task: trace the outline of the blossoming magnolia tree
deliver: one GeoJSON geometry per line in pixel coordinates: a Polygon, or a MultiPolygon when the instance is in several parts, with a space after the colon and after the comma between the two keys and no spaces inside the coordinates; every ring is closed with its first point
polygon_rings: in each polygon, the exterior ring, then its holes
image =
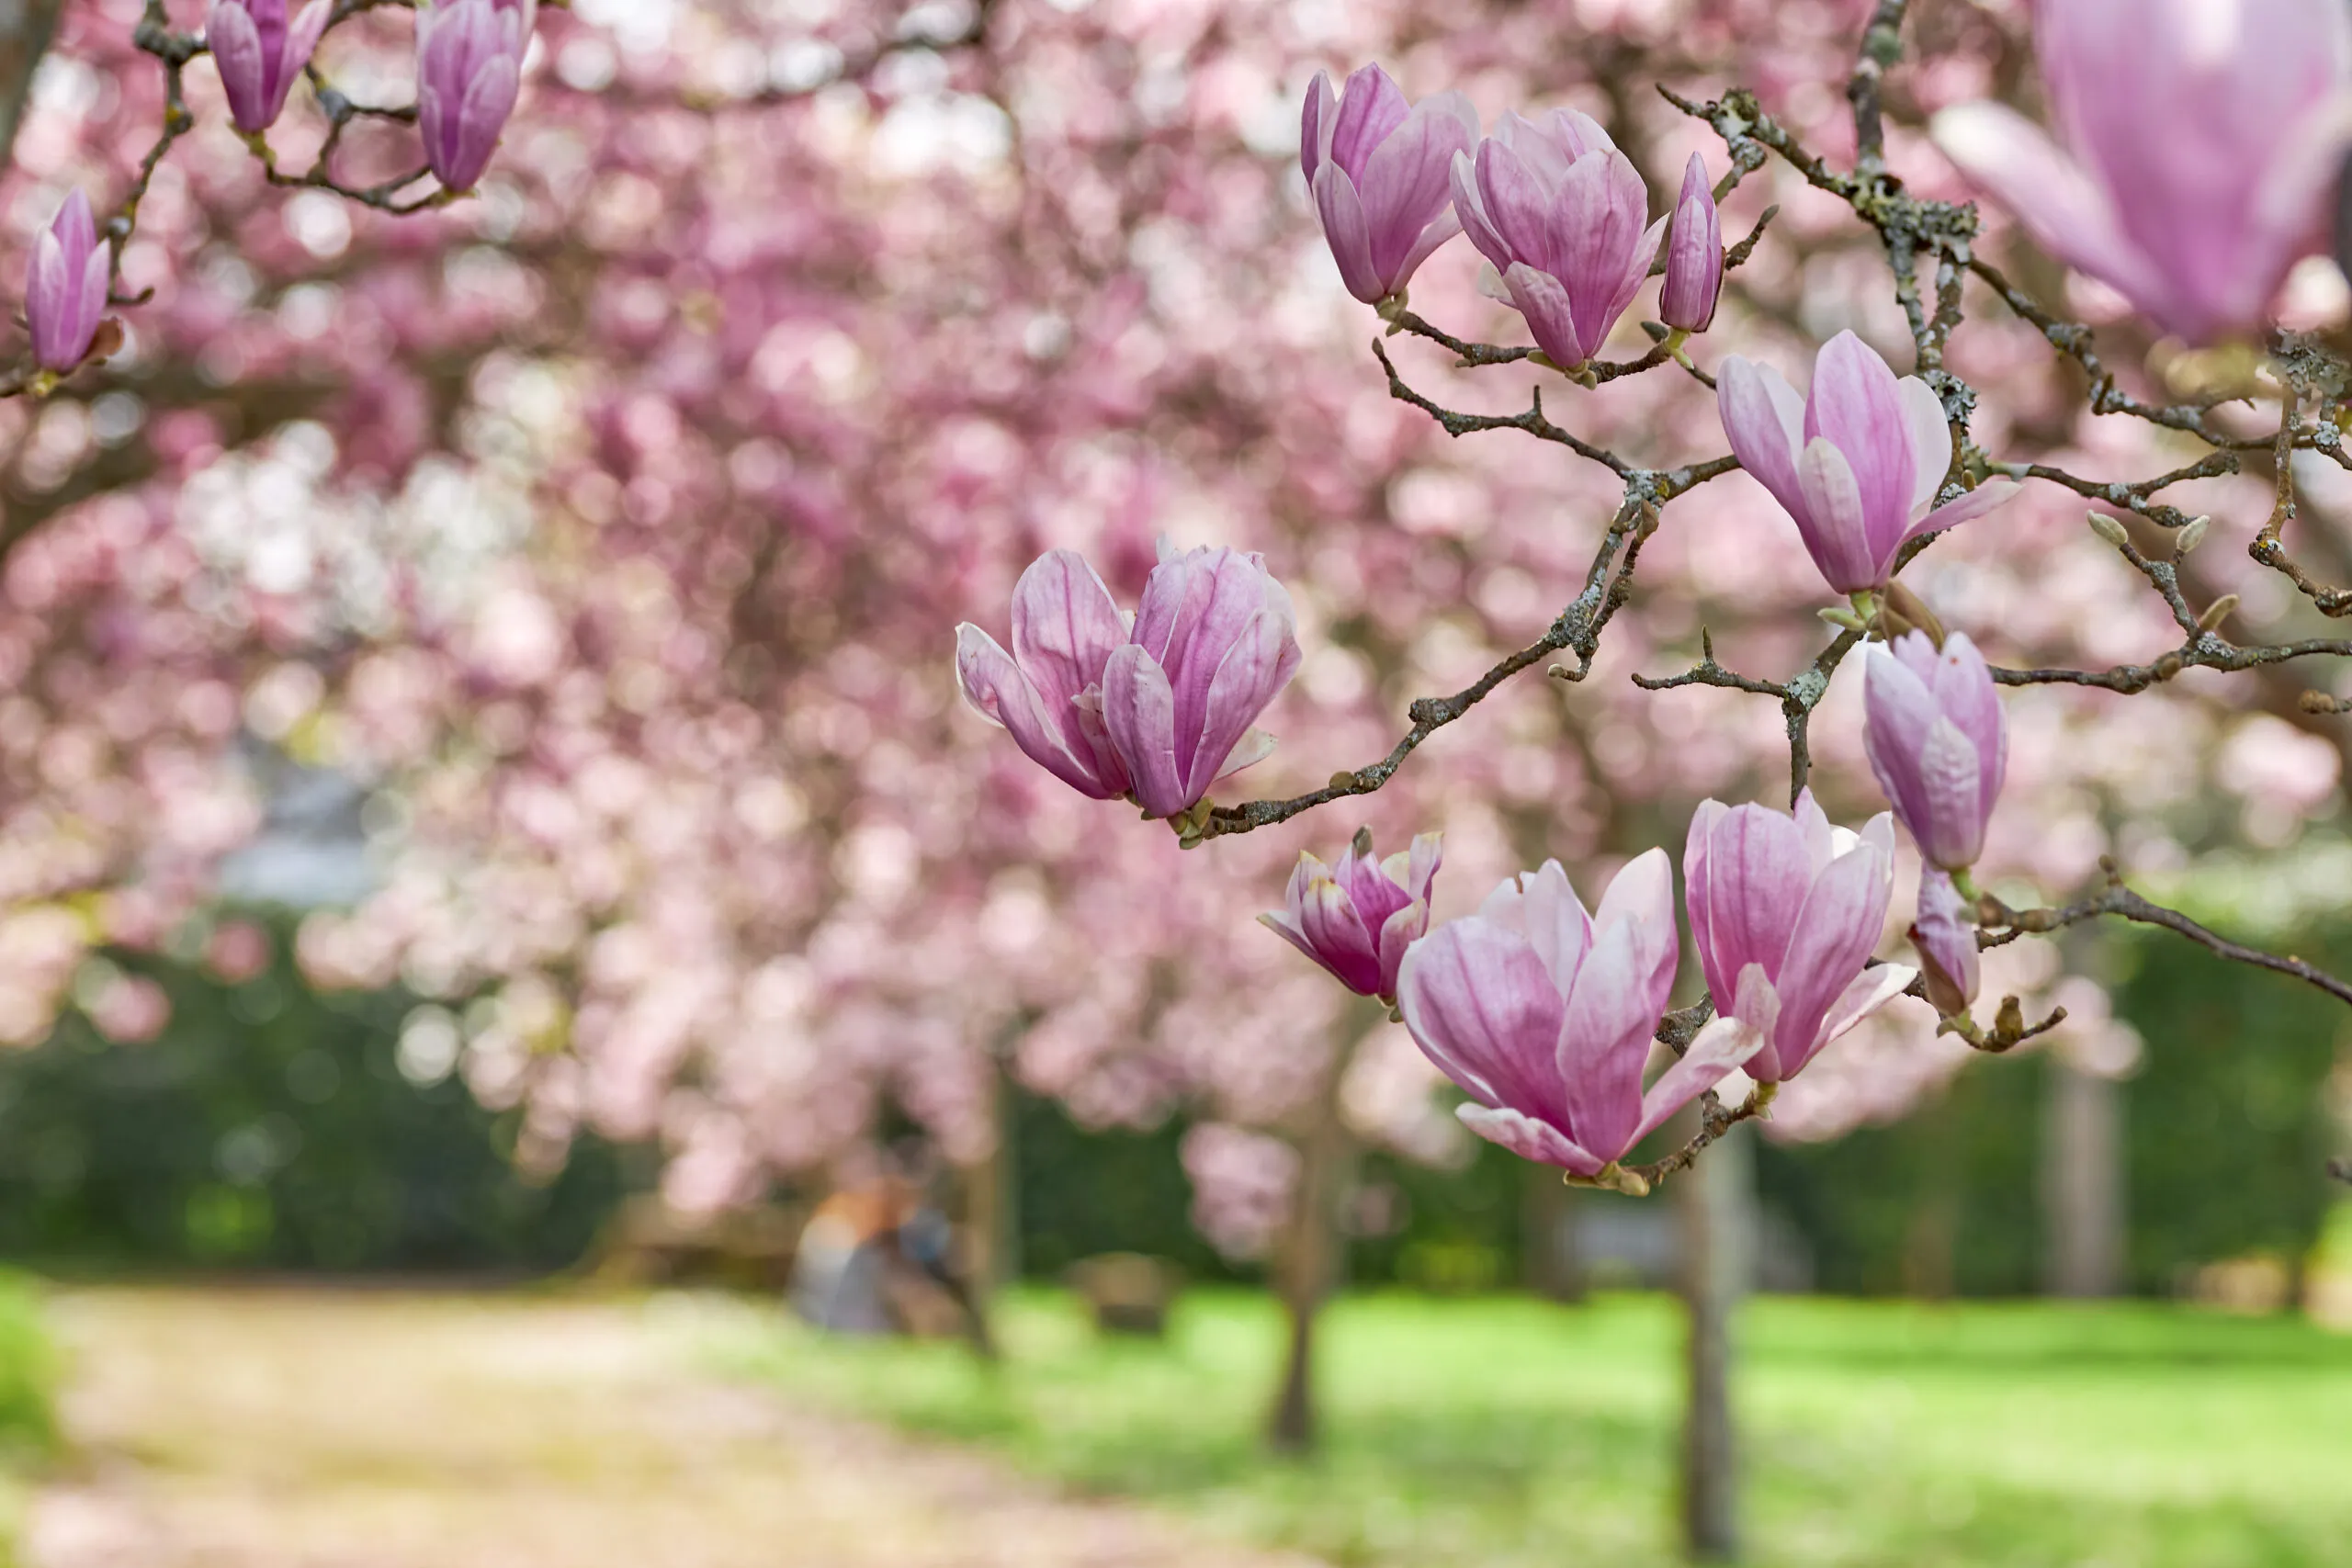
{"type": "MultiPolygon", "coordinates": [[[[86,346],[115,356],[66,375],[30,357],[7,404],[10,634],[27,649],[5,729],[17,839],[57,874],[17,894],[16,1037],[38,1037],[90,945],[160,942],[256,809],[224,755],[243,732],[376,785],[379,890],[304,923],[303,959],[322,981],[412,985],[477,1093],[523,1109],[525,1157],[554,1159],[575,1127],[663,1142],[674,1201],[710,1207],[842,1156],[893,1100],[979,1172],[1001,1070],[1098,1123],[1199,1115],[1185,1151],[1204,1228],[1240,1252],[1333,1212],[1342,1135],[1453,1159],[1469,1132],[1430,1108],[1440,1068],[1464,1077],[1477,1130],[1596,1183],[1653,1182],[1769,1094],[1774,1131],[1816,1135],[1899,1111],[1984,1046],[2040,1038],[2095,1055],[2115,1044],[2096,989],[2018,933],[2109,914],[2176,921],[2099,868],[2152,886],[2211,848],[2278,853],[2336,799],[2345,739],[2320,663],[2348,479],[2333,446],[2323,341],[2278,336],[2268,372],[2133,304],[2136,274],[2017,242],[2000,201],[1972,214],[1970,103],[2031,100],[2022,6],[1693,0],[1330,8],[1186,6],[590,6],[335,9],[257,155],[238,116],[275,102],[309,12],[252,6],[254,73],[206,61],[202,8],[101,3],[63,16],[3,196],[28,265],[77,186],[116,285],[86,346]],[[465,104],[502,102],[514,51],[521,89],[472,200],[441,201],[417,170],[466,178],[465,104]],[[939,644],[960,618],[959,663],[1021,746],[954,711],[939,644]],[[1681,922],[1654,849],[1680,847],[1697,965],[1657,973],[1681,922]],[[2280,508],[2267,561],[2199,542],[2280,508]],[[153,802],[196,778],[218,795],[200,835],[153,802]],[[1654,1158],[1633,1137],[1674,1100],[1696,1100],[1654,1158]],[[1422,96],[1343,73],[1379,59],[1422,96]],[[1126,794],[1175,829],[1119,819],[1126,794]],[[2084,536],[2086,500],[2124,533],[2084,536]]],[[[2066,106],[2044,42],[2045,123],[2088,171],[2109,147],[2157,162],[2085,184],[2184,204],[2252,200],[2247,149],[2222,181],[2066,106]]],[[[2118,216],[2131,254],[2269,228],[2118,216]]],[[[2218,104],[2243,53],[2207,25],[2188,58],[2218,104]]],[[[2257,327],[2303,235],[2265,242],[2257,327]]],[[[2301,328],[2328,319],[2307,267],[2277,300],[2301,328]]],[[[2288,145],[2273,81],[2245,149],[2288,145]]],[[[2317,221],[2314,184],[2279,222],[2317,221]]]]}

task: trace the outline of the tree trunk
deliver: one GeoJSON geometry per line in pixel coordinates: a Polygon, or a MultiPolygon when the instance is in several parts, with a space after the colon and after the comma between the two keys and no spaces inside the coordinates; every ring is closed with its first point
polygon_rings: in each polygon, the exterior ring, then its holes
{"type": "Polygon", "coordinates": [[[984,1301],[1021,1277],[1018,1163],[1016,1141],[1017,1091],[1008,1073],[1000,1066],[993,1074],[991,1117],[993,1136],[990,1153],[964,1170],[966,1272],[976,1296],[984,1301]]]}
{"type": "Polygon", "coordinates": [[[2120,1092],[2114,1081],[2072,1066],[2059,1051],[2049,1055],[2041,1190],[2045,1220],[2045,1288],[2052,1296],[2098,1299],[2118,1293],[2121,1279],[2126,1225],[2120,1092]]]}
{"type": "Polygon", "coordinates": [[[1686,1553],[1695,1562],[1731,1562],[1738,1556],[1736,1437],[1730,1393],[1733,1319],[1747,1277],[1746,1212],[1751,1202],[1752,1156],[1745,1127],[1718,1141],[1674,1184],[1681,1224],[1683,1292],[1687,1311],[1687,1399],[1681,1458],[1682,1517],[1686,1553]]]}
{"type": "Polygon", "coordinates": [[[1554,1168],[1530,1163],[1526,1167],[1522,1202],[1522,1284],[1539,1297],[1565,1303],[1583,1303],[1589,1288],[1577,1233],[1577,1193],[1563,1182],[1554,1168]]]}
{"type": "Polygon", "coordinates": [[[1279,1261],[1279,1281],[1289,1330],[1284,1371],[1268,1426],[1269,1445],[1281,1453],[1304,1453],[1315,1447],[1318,1427],[1312,1372],[1318,1314],[1334,1280],[1340,1245],[1338,1230],[1338,1207],[1350,1152],[1349,1139],[1338,1104],[1338,1090],[1351,1052],[1337,1054],[1329,1078],[1313,1108],[1301,1151],[1302,1162],[1289,1230],[1279,1261]]]}
{"type": "Polygon", "coordinates": [[[48,49],[63,0],[0,0],[0,171],[8,165],[17,132],[39,63],[48,49]]]}
{"type": "Polygon", "coordinates": [[[1962,1218],[1963,1173],[1961,1157],[1962,1097],[1968,1080],[1965,1071],[1920,1109],[1910,1122],[1920,1160],[1917,1189],[1904,1240],[1902,1276],[1905,1292],[1916,1299],[1935,1302],[1950,1301],[1957,1292],[1957,1256],[1962,1218]]]}

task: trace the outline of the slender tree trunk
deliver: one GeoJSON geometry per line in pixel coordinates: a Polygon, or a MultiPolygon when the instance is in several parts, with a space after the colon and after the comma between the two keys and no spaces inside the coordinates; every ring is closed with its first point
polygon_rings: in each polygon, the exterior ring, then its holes
{"type": "Polygon", "coordinates": [[[1681,1458],[1682,1518],[1686,1552],[1696,1562],[1731,1562],[1738,1556],[1736,1433],[1730,1391],[1734,1315],[1747,1287],[1748,1227],[1745,1218],[1751,1201],[1752,1171],[1747,1128],[1741,1128],[1718,1142],[1674,1184],[1682,1231],[1683,1292],[1687,1310],[1687,1399],[1681,1458]]]}
{"type": "Polygon", "coordinates": [[[63,0],[0,0],[0,169],[6,168],[35,73],[49,46],[63,0]]]}
{"type": "Polygon", "coordinates": [[[1904,1290],[1916,1299],[1935,1302],[1950,1301],[1957,1292],[1957,1261],[1962,1200],[1960,1124],[1965,1072],[1920,1110],[1911,1122],[1920,1156],[1919,1182],[1904,1240],[1902,1269],[1904,1290]]]}
{"type": "Polygon", "coordinates": [[[1020,1278],[1022,1266],[1019,1219],[1018,1153],[1016,1145],[1017,1093],[1009,1075],[1001,1067],[995,1070],[991,1111],[993,1136],[990,1153],[963,1172],[966,1190],[966,1271],[977,1298],[985,1300],[1020,1278]]]}
{"type": "Polygon", "coordinates": [[[2120,1093],[2113,1080],[2080,1070],[2056,1051],[2049,1054],[2041,1181],[2045,1227],[2045,1288],[2053,1297],[2098,1298],[2117,1294],[2121,1280],[2126,1224],[2120,1093]]]}
{"type": "Polygon", "coordinates": [[[1522,1200],[1522,1283],[1533,1294],[1566,1304],[1585,1301],[1589,1284],[1577,1235],[1577,1193],[1560,1180],[1554,1168],[1528,1163],[1522,1200]]]}
{"type": "Polygon", "coordinates": [[[1337,1053],[1331,1073],[1313,1109],[1301,1149],[1302,1163],[1290,1226],[1279,1261],[1280,1288],[1288,1326],[1285,1367],[1268,1425],[1268,1443],[1279,1452],[1304,1453],[1316,1446],[1318,1424],[1314,1385],[1315,1340],[1320,1310],[1334,1281],[1340,1251],[1337,1212],[1351,1149],[1337,1098],[1351,1052],[1337,1053]]]}

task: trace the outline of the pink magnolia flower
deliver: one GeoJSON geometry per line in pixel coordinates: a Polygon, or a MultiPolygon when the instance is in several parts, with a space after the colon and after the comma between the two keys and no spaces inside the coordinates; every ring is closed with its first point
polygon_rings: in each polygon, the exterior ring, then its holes
{"type": "Polygon", "coordinates": [[[2328,192],[2352,134],[2352,13],[2338,0],[2038,0],[2034,33],[2057,140],[2006,107],[1985,102],[1946,108],[1933,122],[1935,141],[1958,166],[2014,213],[2041,246],[2074,267],[2111,285],[2168,330],[2199,344],[2260,323],[2290,267],[2321,240],[2328,192]]]}
{"type": "Polygon", "coordinates": [[[1520,311],[1545,355],[1563,369],[1575,370],[1595,355],[1645,279],[1667,220],[1645,227],[1648,192],[1639,174],[1596,121],[1577,111],[1560,108],[1533,122],[1506,112],[1495,135],[1453,159],[1451,175],[1455,208],[1466,234],[1500,276],[1487,290],[1520,311]]]}
{"type": "Polygon", "coordinates": [[[1369,829],[1359,831],[1335,868],[1303,852],[1287,888],[1286,910],[1262,914],[1258,918],[1358,994],[1394,1000],[1399,968],[1409,944],[1426,935],[1430,920],[1429,890],[1442,860],[1442,834],[1419,835],[1408,852],[1374,862],[1369,829]]]}
{"type": "Polygon", "coordinates": [[[1979,948],[1972,911],[1948,873],[1930,865],[1923,874],[1914,923],[1906,932],[1920,960],[1928,1001],[1946,1018],[1964,1014],[1978,996],[1981,983],[1979,948]]]}
{"type": "Polygon", "coordinates": [[[254,134],[266,130],[280,116],[295,81],[301,76],[327,25],[332,12],[331,0],[311,0],[288,22],[288,0],[214,0],[207,19],[206,40],[219,71],[234,121],[240,130],[254,134]]]}
{"type": "Polygon", "coordinates": [[[1965,634],[1950,634],[1940,650],[1920,631],[1899,637],[1891,652],[1877,644],[1868,649],[1865,667],[1865,748],[1872,768],[1898,816],[1930,864],[1956,872],[1973,863],[1982,852],[1985,828],[2005,778],[2007,757],[2006,727],[1994,682],[1983,659],[1965,634]]]}
{"type": "Polygon", "coordinates": [[[1718,402],[1723,426],[1736,457],[1793,517],[1809,553],[1831,588],[1847,594],[1886,585],[1902,546],[1914,537],[1955,525],[1994,509],[2018,489],[2007,478],[1993,478],[1945,506],[1930,509],[1952,460],[1952,441],[1940,402],[1918,377],[1895,378],[1884,360],[1851,332],[1842,332],[1818,352],[1810,394],[1801,397],[1777,370],[1732,355],[1719,368],[1718,402]]]}
{"type": "Polygon", "coordinates": [[[1153,817],[1176,817],[1197,804],[1216,780],[1261,760],[1272,750],[1273,739],[1250,726],[1299,667],[1291,600],[1257,555],[1220,547],[1166,553],[1148,579],[1132,630],[1092,570],[1072,551],[1054,550],[1025,570],[1014,592],[1012,655],[968,622],[957,627],[957,672],[965,697],[982,716],[1008,729],[1025,753],[1080,792],[1097,798],[1132,797],[1153,817]]]}
{"type": "Polygon", "coordinates": [[[1859,834],[1831,826],[1808,790],[1800,795],[1793,817],[1756,804],[1728,808],[1713,799],[1702,803],[1691,822],[1684,859],[1686,908],[1702,965],[1719,1015],[1736,1020],[1762,1041],[1744,1069],[1758,1082],[1780,1082],[1795,1075],[1821,1048],[1887,1002],[1909,985],[1915,972],[1898,964],[1867,965],[1881,935],[1892,893],[1894,837],[1891,817],[1880,814],[1859,834]]]}
{"type": "Polygon", "coordinates": [[[428,0],[417,15],[418,122],[430,167],[445,186],[458,191],[472,189],[487,167],[519,96],[521,67],[535,20],[537,0],[428,0]]]}
{"type": "Polygon", "coordinates": [[[1442,93],[1412,106],[1376,63],[1355,71],[1336,98],[1327,72],[1316,73],[1303,109],[1301,163],[1335,259],[1351,294],[1369,304],[1402,291],[1420,264],[1462,228],[1452,208],[1448,171],[1453,157],[1476,144],[1480,128],[1476,110],[1460,92],[1442,93]]]}
{"type": "Polygon", "coordinates": [[[1668,327],[1690,333],[1703,333],[1713,321],[1724,274],[1724,254],[1721,242],[1720,217],[1701,154],[1693,153],[1687,166],[1682,187],[1672,215],[1667,245],[1666,268],[1660,297],[1660,320],[1668,327]]]}
{"type": "Polygon", "coordinates": [[[1716,1021],[1645,1093],[1642,1076],[1673,984],[1678,942],[1669,863],[1663,850],[1651,850],[1619,872],[1594,915],[1588,915],[1556,861],[1502,884],[1473,917],[1449,923],[1408,950],[1399,981],[1400,1008],[1413,1038],[1431,1062],[1474,1099],[1456,1113],[1473,1132],[1523,1156],[1589,1177],[1599,1175],[1690,1100],[1726,1075],[1762,1042],[1716,1021]]]}
{"type": "Polygon", "coordinates": [[[1119,799],[1129,792],[1129,776],[1102,721],[1103,667],[1129,635],[1126,621],[1091,566],[1074,551],[1057,548],[1025,569],[1015,587],[1012,609],[1012,654],[969,622],[957,626],[956,665],[960,687],[967,702],[985,717],[1007,729],[1024,754],[1083,794],[1098,799],[1119,799]]]}
{"type": "Polygon", "coordinates": [[[42,367],[61,374],[76,368],[88,355],[105,312],[111,274],[109,250],[98,243],[93,214],[85,195],[78,188],[69,194],[49,230],[39,235],[32,252],[24,302],[36,361],[42,367]]]}
{"type": "Polygon", "coordinates": [[[1256,554],[1204,547],[1182,554],[1166,553],[1147,581],[1130,641],[1114,652],[1102,672],[1102,719],[1127,770],[1136,799],[1151,817],[1173,817],[1192,808],[1217,779],[1260,761],[1273,749],[1273,738],[1250,727],[1295,674],[1301,661],[1291,600],[1256,554]]]}

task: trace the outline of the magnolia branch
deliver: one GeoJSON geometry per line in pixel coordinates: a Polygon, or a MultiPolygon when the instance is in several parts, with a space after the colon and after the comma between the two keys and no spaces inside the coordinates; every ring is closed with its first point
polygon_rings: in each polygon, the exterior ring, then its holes
{"type": "Polygon", "coordinates": [[[2162,927],[2185,937],[2228,961],[2257,967],[2299,979],[2347,1004],[2352,1004],[2352,986],[2293,955],[2280,956],[2225,939],[2187,915],[2148,900],[2127,887],[2112,859],[2100,863],[2107,885],[2098,895],[2063,907],[2016,910],[1987,896],[1980,900],[1980,948],[2002,947],[2023,934],[2041,934],[2104,916],[2117,916],[2132,922],[2162,927]]]}

